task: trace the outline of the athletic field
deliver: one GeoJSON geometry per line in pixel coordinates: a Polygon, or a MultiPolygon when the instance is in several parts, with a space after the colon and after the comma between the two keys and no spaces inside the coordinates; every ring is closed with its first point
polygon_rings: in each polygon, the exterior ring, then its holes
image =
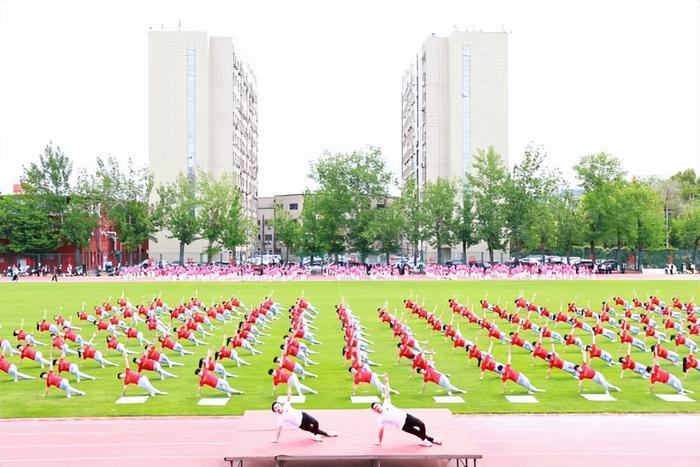
{"type": "MultiPolygon", "coordinates": [[[[0,336],[15,344],[12,332],[23,318],[28,333],[47,311],[47,320],[59,313],[84,329],[76,332],[89,339],[95,327],[84,321],[78,322],[75,313],[84,301],[87,311],[111,297],[112,304],[123,294],[135,305],[159,295],[172,307],[195,295],[206,304],[236,295],[247,306],[257,305],[268,293],[286,309],[301,295],[321,310],[314,333],[323,344],[311,347],[321,353],[312,357],[321,365],[306,368],[320,376],[301,381],[321,393],[308,396],[301,408],[358,408],[349,402],[352,380],[342,356],[343,335],[333,306],[343,298],[367,329],[367,337],[373,341],[371,359],[383,365],[374,371],[390,373],[392,386],[402,394],[393,397],[397,407],[445,407],[457,413],[570,412],[700,412],[700,372],[691,369],[686,380],[680,368],[662,359],[662,368],[681,378],[695,402],[663,402],[655,393],[675,394],[671,388],[657,383],[654,394],[649,394],[649,383],[628,370],[621,380],[619,366],[609,367],[597,358],[591,366],[603,373],[609,382],[622,388],[621,393],[613,392],[616,402],[589,402],[578,393],[576,379],[558,370],[545,380],[547,363],[538,359],[533,367],[531,355],[514,346],[512,367],[528,376],[532,384],[547,391],[535,394],[538,404],[512,404],[503,397],[499,375],[488,373],[482,381],[475,360],[468,368],[464,349],[453,350],[450,342],[428,328],[426,322],[405,314],[418,340],[430,340],[427,346],[435,351],[436,369],[448,374],[453,384],[468,391],[462,404],[439,405],[432,398],[446,393],[441,387],[430,383],[421,395],[421,377],[415,373],[410,379],[410,363],[404,358],[397,367],[397,345],[387,324],[378,321],[376,309],[388,301],[390,313],[401,315],[404,299],[411,297],[449,322],[448,298],[453,297],[481,315],[479,300],[485,298],[514,312],[513,301],[521,291],[526,299],[554,310],[571,301],[599,312],[601,302],[618,295],[630,300],[636,295],[643,300],[653,293],[670,305],[673,295],[685,302],[700,299],[700,284],[696,281],[477,281],[418,281],[241,283],[0,283],[0,336]]],[[[118,367],[101,369],[94,360],[68,359],[80,363],[81,370],[99,379],[70,383],[88,395],[67,400],[63,392],[53,387],[45,400],[43,380],[12,382],[6,373],[0,373],[0,417],[60,417],[128,415],[203,415],[240,414],[249,409],[268,409],[272,400],[271,377],[266,374],[290,325],[286,313],[272,324],[271,336],[263,338],[264,344],[257,347],[264,355],[254,356],[239,348],[239,355],[253,364],[236,369],[231,359],[223,361],[228,370],[240,376],[228,381],[246,394],[232,397],[225,406],[198,406],[196,365],[207,349],[187,342],[184,347],[196,353],[185,358],[168,352],[171,358],[186,365],[167,369],[180,377],[160,381],[154,373],[147,373],[154,386],[170,394],[151,398],[142,404],[116,405],[115,401],[121,396],[122,382],[117,379],[118,367]]],[[[488,337],[476,325],[454,318],[464,336],[472,341],[479,335],[478,347],[487,349],[488,337]]],[[[217,350],[224,337],[234,334],[237,323],[219,324],[214,336],[205,339],[217,350]]],[[[557,345],[557,352],[565,359],[580,364],[581,354],[577,347],[557,345]]],[[[96,347],[109,359],[123,365],[123,358],[116,352],[106,350],[103,331],[95,340],[96,347]]],[[[619,343],[610,343],[600,335],[595,342],[617,358],[621,355],[619,343]]],[[[42,371],[37,363],[25,360],[20,370],[36,377],[42,371]]],[[[507,346],[495,342],[493,352],[496,361],[505,362],[507,346]]],[[[651,365],[652,355],[632,348],[633,359],[651,365]]],[[[509,381],[506,395],[527,395],[526,390],[509,381]]],[[[487,317],[506,333],[513,329],[489,311],[487,317]]],[[[603,393],[602,388],[589,380],[584,383],[584,393],[603,393]]],[[[226,397],[221,393],[205,386],[201,397],[226,397]]],[[[375,395],[377,390],[365,384],[358,389],[358,395],[375,395]]],[[[549,327],[563,335],[569,332],[571,327],[562,323],[549,327]]],[[[667,342],[664,346],[686,356],[688,349],[667,342]]],[[[120,337],[130,350],[139,350],[138,342],[120,337]]],[[[146,395],[141,389],[130,385],[127,395],[146,395]]],[[[138,324],[148,339],[154,340],[157,334],[138,324]]],[[[50,344],[50,335],[34,332],[37,339],[50,344]]],[[[530,331],[520,331],[531,342],[537,337],[530,331]]],[[[575,334],[590,343],[590,337],[579,330],[575,334]]],[[[18,356],[6,356],[11,363],[19,363],[18,356]]],[[[40,349],[48,359],[49,346],[40,349]]],[[[277,394],[287,392],[283,385],[277,394]]],[[[541,317],[532,320],[542,325],[541,317]]]]}

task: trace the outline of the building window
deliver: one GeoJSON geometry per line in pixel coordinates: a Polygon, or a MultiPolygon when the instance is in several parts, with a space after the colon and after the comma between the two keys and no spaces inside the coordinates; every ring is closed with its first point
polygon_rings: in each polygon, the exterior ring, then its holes
{"type": "Polygon", "coordinates": [[[186,147],[187,169],[187,175],[190,181],[194,180],[196,168],[196,52],[194,48],[187,48],[186,85],[186,147]]]}
{"type": "Polygon", "coordinates": [[[265,241],[267,242],[272,241],[272,235],[270,234],[265,234],[265,241]]]}
{"type": "Polygon", "coordinates": [[[290,203],[289,206],[289,210],[298,210],[298,203],[290,203]]]}
{"type": "Polygon", "coordinates": [[[471,143],[470,134],[470,125],[471,121],[470,110],[470,63],[471,55],[469,47],[464,46],[462,53],[462,133],[463,172],[467,173],[471,172],[471,160],[470,147],[471,143]]]}

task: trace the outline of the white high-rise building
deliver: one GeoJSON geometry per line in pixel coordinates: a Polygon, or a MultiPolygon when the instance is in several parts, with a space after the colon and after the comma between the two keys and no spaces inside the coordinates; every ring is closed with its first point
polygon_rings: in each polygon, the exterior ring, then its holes
{"type": "MultiPolygon", "coordinates": [[[[208,37],[206,32],[150,31],[149,36],[149,169],[154,175],[156,185],[174,181],[181,172],[194,180],[199,169],[218,177],[225,173],[232,175],[241,193],[246,211],[251,218],[256,218],[258,157],[257,134],[257,95],[255,74],[237,57],[230,37],[208,37]]],[[[162,232],[149,247],[149,255],[154,259],[175,260],[179,254],[179,241],[167,238],[167,232],[162,232]]],[[[185,258],[200,262],[205,250],[205,242],[199,241],[185,247],[185,258]]]]}
{"type": "Polygon", "coordinates": [[[493,146],[507,165],[508,157],[508,99],[507,34],[491,32],[454,32],[448,37],[429,36],[424,42],[415,60],[404,74],[402,89],[402,179],[415,177],[420,188],[427,182],[443,178],[455,181],[471,170],[472,159],[477,150],[493,146]]]}
{"type": "MultiPolygon", "coordinates": [[[[440,177],[456,183],[471,171],[473,158],[479,148],[486,151],[490,145],[501,155],[506,166],[508,162],[508,66],[507,34],[499,32],[455,32],[448,37],[429,36],[424,42],[414,61],[403,75],[402,87],[402,180],[415,178],[420,194],[426,182],[434,182],[440,177]]],[[[443,258],[461,258],[453,253],[456,249],[444,248],[443,258]]],[[[470,250],[483,250],[483,245],[470,250]]],[[[435,252],[428,251],[431,258],[435,252]]]]}

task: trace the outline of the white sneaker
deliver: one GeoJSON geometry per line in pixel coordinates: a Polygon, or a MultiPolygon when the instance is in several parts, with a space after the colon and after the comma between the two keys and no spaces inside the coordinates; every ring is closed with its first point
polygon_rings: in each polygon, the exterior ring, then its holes
{"type": "Polygon", "coordinates": [[[432,443],[438,445],[442,445],[442,440],[439,438],[438,437],[434,437],[432,443]]]}
{"type": "Polygon", "coordinates": [[[425,439],[419,444],[422,446],[426,447],[430,447],[434,444],[429,441],[430,440],[425,439]]]}
{"type": "Polygon", "coordinates": [[[319,435],[317,434],[313,436],[313,440],[319,442],[323,441],[322,440],[322,437],[319,435]]]}

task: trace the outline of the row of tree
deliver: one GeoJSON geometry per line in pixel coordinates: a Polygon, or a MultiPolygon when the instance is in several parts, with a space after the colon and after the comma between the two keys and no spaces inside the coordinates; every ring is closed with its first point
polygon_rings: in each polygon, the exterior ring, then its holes
{"type": "MultiPolygon", "coordinates": [[[[563,182],[560,172],[547,166],[545,152],[539,147],[531,145],[511,171],[492,148],[476,153],[470,171],[460,180],[439,179],[419,186],[410,178],[400,187],[386,167],[380,149],[374,148],[339,154],[327,153],[311,164],[310,177],[316,188],[306,192],[300,222],[291,219],[281,206],[276,207],[274,223],[276,239],[297,255],[337,255],[354,251],[362,257],[374,252],[397,253],[407,244],[416,259],[422,242],[427,242],[438,251],[438,261],[442,261],[443,248],[460,244],[464,261],[468,247],[484,242],[492,262],[495,250],[509,250],[515,257],[531,252],[560,252],[568,256],[574,246],[588,245],[594,258],[598,247],[639,250],[664,246],[693,249],[693,263],[700,243],[700,178],[690,169],[664,180],[628,178],[619,159],[604,153],[583,156],[574,168],[581,191],[578,195],[563,182]],[[398,197],[389,196],[397,188],[401,189],[398,197]]],[[[226,174],[218,178],[202,172],[192,180],[181,174],[175,182],[154,188],[153,178],[146,170],[134,167],[130,160],[124,169],[113,159],[98,159],[95,173],[79,172],[72,183],[73,163],[59,148],[48,145],[38,162],[25,167],[21,182],[25,194],[0,197],[0,251],[19,253],[49,251],[64,243],[86,248],[105,214],[126,252],[136,252],[144,242],[163,229],[180,242],[180,261],[184,261],[184,247],[198,239],[206,240],[208,261],[216,252],[253,244],[257,232],[256,223],[247,214],[233,179],[226,174]]]]}
{"type": "Polygon", "coordinates": [[[588,245],[594,259],[597,248],[604,247],[639,251],[664,246],[692,248],[694,262],[700,238],[700,180],[691,169],[664,180],[627,178],[619,159],[605,153],[584,156],[574,168],[582,192],[576,192],[564,183],[560,172],[546,166],[546,155],[541,147],[529,146],[520,161],[510,172],[493,148],[476,152],[470,173],[460,180],[439,179],[419,187],[409,178],[401,187],[401,196],[392,199],[388,196],[395,182],[386,169],[379,149],[373,148],[348,154],[326,154],[312,164],[310,176],[317,186],[316,190],[307,192],[300,223],[293,220],[279,206],[275,215],[276,238],[293,251],[306,255],[337,254],[352,251],[364,256],[373,252],[392,253],[398,252],[404,242],[409,244],[416,259],[422,240],[437,249],[438,261],[442,261],[442,247],[461,245],[463,261],[469,247],[484,242],[493,263],[494,251],[508,249],[516,257],[534,251],[543,253],[556,251],[568,256],[575,246],[588,245]]]}
{"type": "Polygon", "coordinates": [[[203,172],[197,174],[195,181],[180,175],[175,182],[158,186],[156,190],[157,197],[152,197],[154,186],[153,177],[145,169],[135,167],[130,160],[124,169],[114,158],[97,159],[95,173],[80,170],[73,183],[73,164],[60,148],[49,144],[37,161],[25,167],[21,180],[23,194],[0,197],[0,252],[31,253],[51,251],[64,244],[76,246],[76,265],[81,263],[82,249],[88,246],[92,237],[104,229],[112,229],[127,254],[138,252],[144,242],[161,230],[165,230],[180,242],[180,262],[184,260],[184,246],[198,239],[206,239],[208,260],[221,249],[233,251],[239,246],[248,244],[253,235],[254,223],[244,212],[239,191],[230,175],[215,177],[203,172]],[[110,225],[101,225],[103,215],[110,225]]]}

